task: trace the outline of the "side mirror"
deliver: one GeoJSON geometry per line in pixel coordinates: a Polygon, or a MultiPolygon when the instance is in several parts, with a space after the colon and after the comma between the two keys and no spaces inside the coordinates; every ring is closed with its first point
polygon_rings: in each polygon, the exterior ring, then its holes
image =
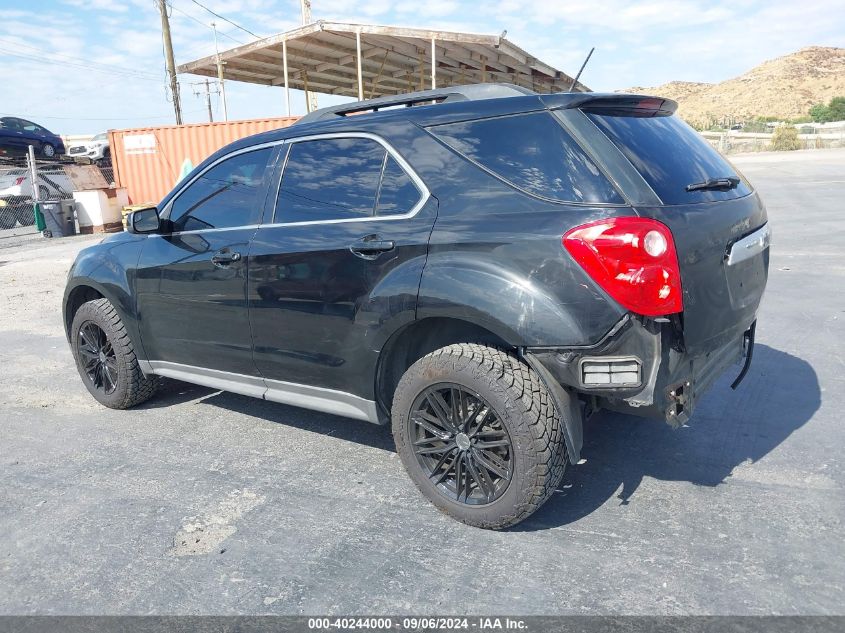
{"type": "Polygon", "coordinates": [[[160,228],[161,223],[159,217],[157,208],[151,207],[152,208],[140,209],[132,212],[127,219],[127,226],[128,232],[136,234],[147,234],[157,232],[160,228]]]}

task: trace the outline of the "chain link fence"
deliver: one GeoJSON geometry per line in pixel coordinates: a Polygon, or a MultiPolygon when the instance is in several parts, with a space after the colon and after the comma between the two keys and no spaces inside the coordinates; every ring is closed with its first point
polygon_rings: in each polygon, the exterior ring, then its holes
{"type": "MultiPolygon", "coordinates": [[[[10,159],[0,159],[0,238],[5,233],[12,231],[16,234],[37,233],[35,213],[35,199],[42,202],[68,200],[73,199],[73,186],[71,180],[65,171],[65,165],[74,163],[60,160],[36,160],[34,167],[35,177],[33,181],[33,170],[27,157],[10,159]]],[[[107,183],[113,183],[113,169],[110,165],[98,166],[107,183]]]]}

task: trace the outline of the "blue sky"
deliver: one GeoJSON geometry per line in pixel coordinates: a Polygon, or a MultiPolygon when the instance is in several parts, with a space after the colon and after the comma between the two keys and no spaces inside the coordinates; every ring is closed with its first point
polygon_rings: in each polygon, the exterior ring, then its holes
{"type": "MultiPolygon", "coordinates": [[[[597,49],[581,80],[595,90],[657,85],[670,80],[719,81],[742,73],[758,63],[810,45],[845,46],[845,7],[842,0],[769,1],[741,0],[505,0],[497,2],[457,0],[312,0],[314,18],[383,24],[426,27],[496,34],[507,28],[509,39],[544,61],[572,75],[591,46],[597,49]]],[[[60,134],[95,133],[108,129],[173,123],[172,105],[167,101],[159,17],[154,0],[0,0],[0,59],[4,80],[0,96],[0,112],[32,119],[60,134]]],[[[177,64],[214,53],[212,21],[219,23],[221,49],[252,41],[251,36],[215,18],[190,0],[169,0],[173,7],[171,22],[177,64]]],[[[299,24],[299,0],[201,0],[206,6],[264,37],[299,24]]],[[[283,89],[226,82],[230,119],[285,115],[283,89]]],[[[192,82],[202,81],[199,77],[181,76],[185,121],[207,121],[204,99],[194,96],[192,82]]],[[[304,113],[305,104],[301,93],[294,94],[294,113],[304,113]]],[[[222,118],[220,104],[214,99],[215,120],[222,118]]],[[[321,95],[321,106],[339,101],[321,95]]]]}

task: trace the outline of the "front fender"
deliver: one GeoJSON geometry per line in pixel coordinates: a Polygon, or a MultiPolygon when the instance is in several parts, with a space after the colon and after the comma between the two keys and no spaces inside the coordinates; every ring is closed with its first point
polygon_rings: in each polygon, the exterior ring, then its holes
{"type": "Polygon", "coordinates": [[[68,313],[72,297],[83,288],[91,288],[111,302],[124,324],[136,350],[142,351],[134,295],[134,273],[144,241],[144,237],[120,234],[105,240],[101,243],[81,251],[70,269],[63,299],[63,312],[66,334],[69,339],[69,328],[73,317],[68,313]]]}

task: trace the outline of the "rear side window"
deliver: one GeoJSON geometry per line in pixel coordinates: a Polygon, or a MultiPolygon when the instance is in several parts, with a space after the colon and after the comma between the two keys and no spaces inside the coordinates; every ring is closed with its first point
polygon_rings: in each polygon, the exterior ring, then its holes
{"type": "Polygon", "coordinates": [[[236,155],[221,162],[206,171],[180,193],[173,202],[170,213],[174,231],[184,231],[234,227],[257,224],[261,216],[262,205],[261,194],[266,168],[272,152],[271,147],[236,155]]]}
{"type": "Polygon", "coordinates": [[[382,216],[401,214],[409,213],[421,198],[421,193],[410,177],[393,157],[388,154],[386,158],[379,195],[376,214],[382,216]]]}
{"type": "Polygon", "coordinates": [[[643,117],[629,116],[611,116],[595,113],[586,113],[589,117],[622,152],[640,173],[665,204],[679,204],[725,200],[749,195],[751,189],[733,167],[693,129],[676,116],[643,117]],[[709,190],[685,191],[688,185],[704,182],[714,178],[740,178],[740,182],[736,188],[725,191],[709,190]]]}
{"type": "Polygon", "coordinates": [[[544,112],[448,124],[428,128],[431,132],[452,148],[516,187],[538,196],[564,202],[609,203],[623,204],[623,200],[610,182],[551,114],[544,112]]]}
{"type": "Polygon", "coordinates": [[[275,221],[284,223],[335,220],[351,220],[379,216],[399,215],[411,212],[423,196],[412,179],[380,143],[367,137],[317,139],[293,143],[284,170],[276,206],[275,221]]]}

